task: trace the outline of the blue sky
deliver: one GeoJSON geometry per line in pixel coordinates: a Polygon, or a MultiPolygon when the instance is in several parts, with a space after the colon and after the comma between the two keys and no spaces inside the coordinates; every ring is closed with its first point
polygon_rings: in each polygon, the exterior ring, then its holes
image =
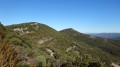
{"type": "Polygon", "coordinates": [[[120,32],[120,0],[0,0],[0,21],[5,25],[17,24],[20,23],[33,21],[38,22],[49,25],[57,30],[61,30],[67,28],[73,28],[79,31],[79,32],[88,33],[92,33],[109,32],[120,32]]]}

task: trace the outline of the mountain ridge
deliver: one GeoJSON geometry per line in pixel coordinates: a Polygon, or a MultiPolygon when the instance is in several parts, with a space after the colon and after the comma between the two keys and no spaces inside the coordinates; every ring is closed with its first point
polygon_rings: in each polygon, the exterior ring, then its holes
{"type": "Polygon", "coordinates": [[[112,39],[116,39],[117,40],[118,39],[119,41],[120,37],[120,33],[87,33],[87,34],[92,36],[105,38],[112,39]]]}
{"type": "MultiPolygon", "coordinates": [[[[57,31],[54,29],[44,24],[38,23],[37,22],[21,23],[21,24],[14,24],[14,25],[5,26],[6,29],[7,35],[5,36],[5,39],[3,40],[4,41],[4,43],[12,44],[13,47],[15,47],[16,49],[18,49],[25,58],[27,58],[27,60],[31,60],[30,58],[34,59],[32,60],[33,63],[33,60],[34,60],[34,62],[37,62],[35,63],[36,67],[42,66],[42,67],[49,67],[49,66],[53,66],[53,67],[88,67],[89,65],[90,67],[97,66],[97,67],[106,67],[109,66],[110,67],[112,62],[114,62],[117,63],[119,61],[115,62],[116,61],[116,58],[119,58],[119,57],[116,57],[114,58],[112,54],[104,50],[103,50],[101,48],[98,48],[98,47],[94,46],[95,44],[98,44],[99,42],[95,42],[93,40],[91,40],[90,36],[76,31],[77,31],[71,28],[65,30],[70,30],[70,32],[68,31],[68,33],[65,33],[61,31],[57,31]],[[93,41],[93,45],[89,45],[88,43],[90,43],[79,39],[79,38],[83,37],[82,38],[88,38],[87,41],[89,40],[93,41]],[[78,37],[78,39],[76,40],[76,38],[73,38],[72,36],[69,36],[69,35],[72,35],[76,37],[78,37]],[[115,61],[113,59],[115,59],[115,61]]],[[[30,62],[26,62],[26,61],[24,62],[25,64],[24,64],[23,67],[24,65],[28,65],[29,66],[29,64],[26,64],[26,63],[30,63],[30,62]]],[[[99,39],[102,40],[102,41],[100,41],[100,42],[103,42],[103,39],[99,39]]],[[[112,44],[114,44],[114,42],[111,42],[112,44]]],[[[115,53],[117,55],[117,53],[115,53]]]]}

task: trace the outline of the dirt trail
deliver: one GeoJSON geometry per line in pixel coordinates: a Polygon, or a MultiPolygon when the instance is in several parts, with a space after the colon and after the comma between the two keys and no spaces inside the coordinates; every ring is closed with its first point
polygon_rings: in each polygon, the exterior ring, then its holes
{"type": "Polygon", "coordinates": [[[110,64],[113,65],[115,67],[120,67],[120,66],[114,63],[110,64]]]}

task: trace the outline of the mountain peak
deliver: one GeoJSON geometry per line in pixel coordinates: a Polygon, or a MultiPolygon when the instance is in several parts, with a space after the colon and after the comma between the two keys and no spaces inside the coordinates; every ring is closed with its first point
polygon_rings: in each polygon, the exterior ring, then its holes
{"type": "MultiPolygon", "coordinates": [[[[61,32],[69,32],[69,34],[80,34],[80,32],[72,28],[68,28],[60,31],[61,32]]],[[[83,34],[82,32],[81,34],[83,34]]]]}
{"type": "Polygon", "coordinates": [[[68,28],[63,30],[69,30],[74,31],[76,30],[72,28],[68,28]]]}
{"type": "Polygon", "coordinates": [[[79,33],[79,32],[72,28],[66,28],[68,29],[64,29],[59,32],[61,32],[66,31],[79,33]]]}
{"type": "Polygon", "coordinates": [[[41,24],[43,23],[35,22],[27,22],[25,23],[32,24],[41,24]]]}

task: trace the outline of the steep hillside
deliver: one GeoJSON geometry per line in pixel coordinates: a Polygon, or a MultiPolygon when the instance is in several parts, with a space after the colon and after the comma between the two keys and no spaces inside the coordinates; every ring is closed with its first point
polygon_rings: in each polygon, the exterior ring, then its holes
{"type": "MultiPolygon", "coordinates": [[[[44,24],[39,23],[35,22],[28,22],[30,23],[13,24],[15,25],[6,26],[6,33],[7,33],[5,38],[4,41],[3,39],[4,43],[11,44],[13,48],[18,49],[14,51],[16,51],[22,55],[22,64],[17,65],[20,66],[24,66],[26,67],[26,65],[29,67],[31,62],[32,64],[33,62],[33,66],[38,67],[110,67],[112,62],[110,61],[112,60],[111,57],[112,57],[109,52],[101,50],[101,47],[100,49],[94,46],[89,45],[87,42],[81,40],[74,38],[71,36],[66,35],[66,33],[63,33],[59,32],[52,28],[44,24]]],[[[80,34],[79,32],[75,34],[72,32],[68,33],[75,36],[76,36],[80,34]]],[[[88,35],[82,34],[81,35],[81,36],[86,37],[88,37],[88,35]]]]}
{"type": "Polygon", "coordinates": [[[4,26],[0,23],[0,43],[2,41],[6,34],[6,30],[4,26]]]}
{"type": "Polygon", "coordinates": [[[119,48],[120,41],[119,40],[115,40],[107,39],[96,37],[91,36],[81,33],[77,32],[79,31],[74,31],[76,30],[69,28],[71,29],[67,29],[60,31],[60,32],[65,34],[73,39],[78,42],[81,41],[82,41],[89,45],[94,46],[101,49],[102,50],[108,53],[113,56],[113,61],[117,61],[119,63],[120,63],[119,59],[120,61],[120,52],[119,54],[120,50],[120,46],[119,48]],[[115,59],[116,57],[116,60],[115,59]]]}

